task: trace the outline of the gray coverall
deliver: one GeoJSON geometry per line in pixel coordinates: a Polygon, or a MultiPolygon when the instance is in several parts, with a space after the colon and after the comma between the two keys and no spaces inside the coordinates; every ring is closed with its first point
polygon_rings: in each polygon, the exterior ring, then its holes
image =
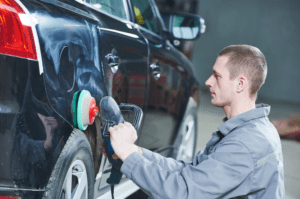
{"type": "Polygon", "coordinates": [[[148,194],[152,198],[177,199],[183,199],[187,198],[191,199],[230,198],[265,199],[281,199],[285,197],[282,152],[280,139],[277,131],[268,118],[270,110],[270,106],[265,104],[258,104],[256,108],[229,119],[223,118],[224,123],[218,128],[219,131],[213,133],[211,140],[207,144],[204,152],[198,152],[195,158],[189,163],[181,161],[177,161],[171,158],[167,158],[143,148],[143,156],[136,152],[130,155],[124,162],[121,168],[122,172],[148,194]]]}

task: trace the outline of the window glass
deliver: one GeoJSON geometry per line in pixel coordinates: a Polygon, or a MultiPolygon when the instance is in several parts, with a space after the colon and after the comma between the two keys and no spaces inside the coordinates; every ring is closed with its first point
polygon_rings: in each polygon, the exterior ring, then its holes
{"type": "Polygon", "coordinates": [[[158,22],[156,14],[153,8],[148,0],[143,1],[139,0],[131,0],[132,9],[133,9],[136,18],[136,22],[143,27],[157,34],[159,34],[158,22]]]}
{"type": "Polygon", "coordinates": [[[108,13],[124,19],[127,19],[126,12],[125,13],[125,8],[123,0],[87,0],[87,2],[94,6],[96,8],[104,11],[108,13]]]}

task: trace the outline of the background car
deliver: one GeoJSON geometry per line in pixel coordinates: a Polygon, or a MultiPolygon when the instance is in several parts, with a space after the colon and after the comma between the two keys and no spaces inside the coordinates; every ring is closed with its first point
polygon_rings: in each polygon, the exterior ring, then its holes
{"type": "MultiPolygon", "coordinates": [[[[101,117],[96,117],[95,122],[83,132],[73,126],[72,102],[75,91],[88,90],[95,99],[98,105],[103,96],[112,96],[118,103],[131,103],[143,108],[144,116],[138,135],[137,145],[141,146],[164,155],[188,161],[194,156],[197,127],[197,110],[199,103],[199,84],[196,79],[193,64],[170,43],[174,40],[192,40],[199,37],[203,21],[199,16],[180,13],[176,13],[166,16],[168,23],[166,27],[153,0],[39,0],[1,0],[0,7],[0,134],[0,198],[7,196],[27,198],[105,198],[110,192],[110,187],[106,182],[111,166],[102,154],[101,121],[101,117]]],[[[115,191],[124,198],[139,188],[124,176],[115,191]]],[[[132,114],[126,113],[124,119],[130,121],[132,114]]]]}

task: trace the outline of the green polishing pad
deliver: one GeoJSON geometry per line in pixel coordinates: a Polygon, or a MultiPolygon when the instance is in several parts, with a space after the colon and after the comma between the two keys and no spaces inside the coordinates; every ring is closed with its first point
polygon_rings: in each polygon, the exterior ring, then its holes
{"type": "Polygon", "coordinates": [[[76,128],[78,124],[77,121],[77,107],[79,96],[81,92],[82,91],[78,91],[74,94],[72,104],[73,120],[73,124],[75,128],[76,128]]]}
{"type": "Polygon", "coordinates": [[[78,128],[81,130],[85,130],[87,127],[89,125],[84,122],[85,121],[88,119],[89,115],[88,116],[89,103],[89,99],[91,99],[92,98],[90,92],[86,90],[83,90],[79,95],[77,107],[77,118],[78,128]]]}

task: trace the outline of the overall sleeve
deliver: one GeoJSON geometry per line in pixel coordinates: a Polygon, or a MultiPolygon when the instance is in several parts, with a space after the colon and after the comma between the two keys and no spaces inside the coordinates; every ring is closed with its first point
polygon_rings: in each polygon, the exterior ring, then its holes
{"type": "Polygon", "coordinates": [[[157,153],[151,151],[147,149],[143,148],[143,157],[152,162],[157,164],[158,165],[164,170],[174,172],[182,169],[188,165],[192,164],[190,163],[179,160],[178,161],[172,158],[167,158],[157,153]]]}
{"type": "Polygon", "coordinates": [[[187,198],[191,199],[200,198],[206,199],[215,198],[228,198],[233,197],[236,195],[246,195],[251,187],[251,182],[253,167],[253,161],[249,152],[245,146],[238,142],[228,142],[217,148],[215,152],[208,156],[206,160],[197,165],[188,165],[181,170],[180,171],[172,172],[163,169],[157,164],[150,161],[136,152],[130,155],[124,162],[120,170],[129,178],[144,190],[151,194],[154,198],[160,198],[169,199],[180,198],[184,199],[187,198]]]}

